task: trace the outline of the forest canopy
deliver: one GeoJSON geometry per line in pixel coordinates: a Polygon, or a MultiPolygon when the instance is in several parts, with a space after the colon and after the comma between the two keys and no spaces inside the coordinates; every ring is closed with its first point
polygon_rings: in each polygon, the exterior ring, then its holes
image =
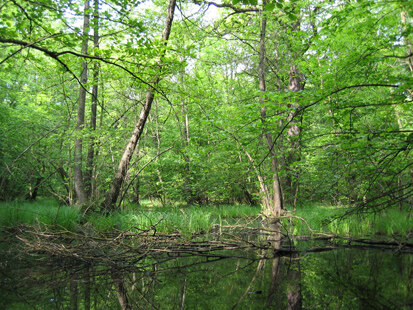
{"type": "Polygon", "coordinates": [[[116,210],[124,203],[139,204],[142,199],[156,200],[164,204],[261,204],[263,213],[278,216],[284,207],[295,208],[308,201],[353,206],[357,211],[378,210],[391,206],[411,206],[413,201],[413,165],[411,152],[413,139],[413,3],[408,1],[354,0],[345,1],[267,0],[198,1],[50,0],[0,0],[0,200],[35,199],[39,196],[54,197],[65,204],[86,206],[92,210],[116,210]]]}

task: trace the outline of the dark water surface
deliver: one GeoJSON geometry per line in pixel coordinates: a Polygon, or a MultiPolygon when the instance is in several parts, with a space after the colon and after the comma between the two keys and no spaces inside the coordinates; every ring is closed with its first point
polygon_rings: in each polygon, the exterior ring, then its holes
{"type": "Polygon", "coordinates": [[[200,256],[186,253],[161,253],[137,259],[134,265],[130,259],[124,265],[105,260],[89,262],[82,258],[52,256],[40,253],[20,254],[6,249],[0,251],[0,309],[210,309],[413,309],[412,287],[413,283],[413,255],[392,249],[356,247],[339,247],[329,251],[309,252],[305,250],[315,245],[300,243],[298,248],[303,249],[297,253],[280,256],[263,249],[229,250],[211,253],[203,252],[200,256]]]}

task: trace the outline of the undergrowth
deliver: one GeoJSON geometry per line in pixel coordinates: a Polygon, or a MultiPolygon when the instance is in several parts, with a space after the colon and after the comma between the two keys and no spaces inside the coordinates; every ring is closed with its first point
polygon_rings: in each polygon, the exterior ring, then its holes
{"type": "MultiPolygon", "coordinates": [[[[413,224],[411,210],[401,210],[393,208],[386,209],[379,213],[358,213],[346,215],[347,208],[342,206],[335,207],[331,206],[313,205],[308,205],[297,209],[296,215],[305,219],[312,229],[322,233],[339,235],[349,237],[363,237],[375,235],[375,236],[382,235],[396,237],[405,237],[413,232],[413,224]]],[[[293,225],[290,226],[290,233],[297,235],[307,235],[310,233],[306,224],[298,219],[292,219],[288,222],[293,225]]]]}
{"type": "Polygon", "coordinates": [[[176,207],[169,208],[165,207],[160,207],[143,210],[138,209],[126,211],[115,212],[107,217],[103,217],[98,214],[91,215],[87,220],[99,230],[106,231],[110,230],[114,227],[121,230],[127,230],[137,232],[147,229],[155,229],[158,231],[170,233],[184,233],[186,234],[208,232],[212,229],[214,225],[227,225],[233,223],[236,219],[254,217],[258,216],[261,208],[242,205],[229,205],[225,206],[202,206],[176,207]]]}
{"type": "MultiPolygon", "coordinates": [[[[189,235],[200,233],[207,233],[217,227],[236,224],[247,224],[260,215],[260,207],[243,205],[170,207],[152,206],[129,206],[127,210],[116,211],[107,216],[96,212],[83,216],[80,209],[72,206],[60,206],[54,200],[41,200],[33,202],[6,202],[0,203],[0,227],[11,227],[23,224],[35,225],[39,224],[46,225],[53,229],[62,229],[72,231],[82,230],[85,223],[96,230],[104,232],[115,230],[138,232],[148,230],[166,233],[177,233],[189,235]]],[[[342,236],[357,237],[375,236],[380,235],[404,238],[413,234],[412,216],[408,210],[388,209],[378,214],[368,213],[350,215],[342,217],[348,208],[340,206],[327,206],[311,204],[298,207],[294,216],[303,218],[313,230],[329,234],[334,234],[342,236]]],[[[306,223],[297,218],[283,219],[284,225],[292,235],[311,235],[306,223]]]]}
{"type": "Polygon", "coordinates": [[[10,227],[25,224],[33,225],[40,224],[55,227],[59,229],[73,230],[81,218],[81,214],[79,208],[66,206],[60,206],[55,200],[40,200],[33,202],[4,202],[0,204],[0,226],[10,227]]]}

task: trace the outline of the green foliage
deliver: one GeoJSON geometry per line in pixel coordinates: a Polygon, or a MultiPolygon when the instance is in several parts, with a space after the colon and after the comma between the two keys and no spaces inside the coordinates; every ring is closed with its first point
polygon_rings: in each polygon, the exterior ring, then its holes
{"type": "MultiPolygon", "coordinates": [[[[397,239],[404,239],[408,237],[412,230],[411,219],[412,215],[410,210],[402,210],[394,208],[390,208],[380,213],[369,213],[345,215],[348,209],[344,206],[338,206],[334,207],[322,205],[305,205],[298,209],[296,215],[305,219],[312,230],[327,234],[332,234],[344,237],[378,237],[383,236],[397,239]]],[[[284,225],[289,233],[295,235],[311,235],[307,225],[299,219],[293,218],[284,221],[284,225]]]]}
{"type": "Polygon", "coordinates": [[[46,226],[47,229],[67,230],[72,231],[76,228],[76,225],[80,222],[81,214],[79,209],[75,207],[60,206],[53,200],[40,200],[36,202],[27,202],[23,203],[19,202],[9,202],[0,204],[0,226],[7,227],[11,227],[24,224],[46,226]]]}
{"type": "MultiPolygon", "coordinates": [[[[395,205],[405,208],[411,206],[413,185],[411,180],[412,80],[407,54],[413,38],[411,30],[412,8],[401,0],[386,4],[375,1],[362,1],[337,3],[298,1],[268,1],[261,13],[258,1],[234,1],[213,18],[207,18],[191,4],[180,5],[184,18],[176,17],[163,63],[155,100],[137,151],[130,164],[123,195],[126,203],[144,199],[158,200],[163,205],[259,204],[261,199],[257,170],[264,179],[265,186],[272,187],[272,167],[264,132],[273,137],[280,179],[287,204],[297,199],[300,204],[355,205],[361,210],[381,210],[395,205]],[[259,91],[260,33],[262,18],[266,18],[266,92],[259,91]],[[292,68],[297,68],[305,87],[300,92],[291,92],[292,68]],[[297,137],[290,135],[294,127],[301,132],[297,137]],[[261,115],[262,99],[265,103],[265,118],[261,115]]],[[[89,46],[89,55],[101,59],[88,59],[89,77],[85,120],[90,121],[91,87],[98,82],[98,125],[95,131],[88,124],[81,130],[75,130],[82,58],[76,55],[80,50],[83,1],[43,1],[33,2],[10,1],[5,3],[0,12],[0,38],[4,47],[0,52],[0,200],[7,200],[55,196],[65,203],[75,204],[73,162],[74,139],[83,138],[82,168],[84,173],[91,141],[96,145],[93,163],[93,192],[90,196],[91,209],[96,209],[111,185],[117,166],[138,116],[147,91],[159,69],[158,59],[165,46],[160,39],[166,7],[165,0],[146,3],[115,1],[99,7],[99,20],[91,13],[90,35],[99,23],[100,48],[89,46]],[[99,78],[92,77],[95,64],[99,64],[99,78]],[[27,42],[31,47],[11,43],[11,39],[27,42]]],[[[110,228],[114,221],[98,224],[110,228]]]]}
{"type": "Polygon", "coordinates": [[[113,229],[137,232],[149,230],[150,231],[168,233],[181,233],[190,236],[191,234],[208,233],[217,225],[222,225],[232,223],[236,220],[243,220],[243,218],[256,217],[260,211],[258,207],[254,207],[242,205],[230,205],[226,206],[200,206],[178,207],[157,207],[147,210],[133,210],[121,212],[116,212],[108,216],[104,216],[97,214],[92,215],[87,218],[88,223],[93,224],[94,228],[100,231],[112,231],[113,229]]]}

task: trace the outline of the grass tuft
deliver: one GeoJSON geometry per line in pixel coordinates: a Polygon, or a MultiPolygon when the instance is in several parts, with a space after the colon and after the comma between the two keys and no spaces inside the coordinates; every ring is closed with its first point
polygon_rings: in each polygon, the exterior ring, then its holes
{"type": "MultiPolygon", "coordinates": [[[[165,233],[178,233],[190,236],[191,234],[208,233],[217,225],[221,226],[241,222],[245,222],[249,219],[257,217],[261,211],[259,206],[237,205],[213,206],[181,206],[167,207],[155,206],[145,207],[129,206],[127,211],[118,211],[106,216],[98,213],[90,214],[84,219],[79,208],[66,206],[59,206],[57,202],[50,200],[40,200],[33,202],[8,202],[0,203],[0,226],[9,227],[25,224],[33,225],[44,224],[57,229],[65,229],[71,231],[76,231],[82,223],[87,222],[97,231],[106,232],[116,230],[139,232],[146,230],[154,230],[165,233]]],[[[413,232],[410,212],[397,209],[388,209],[379,214],[355,214],[344,217],[340,217],[347,211],[346,207],[339,207],[319,205],[305,205],[297,208],[296,216],[304,218],[313,230],[330,234],[353,237],[362,237],[374,235],[380,235],[404,238],[413,232]]],[[[283,219],[283,223],[291,235],[309,235],[310,233],[306,224],[297,218],[283,219]]]]}
{"type": "Polygon", "coordinates": [[[78,222],[80,221],[81,215],[80,211],[77,207],[59,206],[57,202],[52,200],[41,200],[33,202],[6,202],[0,203],[0,226],[10,227],[25,224],[33,225],[39,223],[47,225],[54,226],[68,230],[73,230],[78,222]]]}
{"type": "MultiPolygon", "coordinates": [[[[398,209],[387,209],[378,214],[371,213],[353,214],[348,216],[342,217],[348,208],[341,206],[337,207],[317,205],[308,205],[297,209],[296,215],[305,219],[313,230],[321,232],[351,237],[363,237],[371,235],[376,235],[397,236],[406,237],[413,231],[413,227],[410,213],[406,210],[401,211],[398,209]]],[[[300,221],[294,219],[291,228],[291,233],[298,235],[308,235],[309,231],[306,225],[300,221]]]]}

